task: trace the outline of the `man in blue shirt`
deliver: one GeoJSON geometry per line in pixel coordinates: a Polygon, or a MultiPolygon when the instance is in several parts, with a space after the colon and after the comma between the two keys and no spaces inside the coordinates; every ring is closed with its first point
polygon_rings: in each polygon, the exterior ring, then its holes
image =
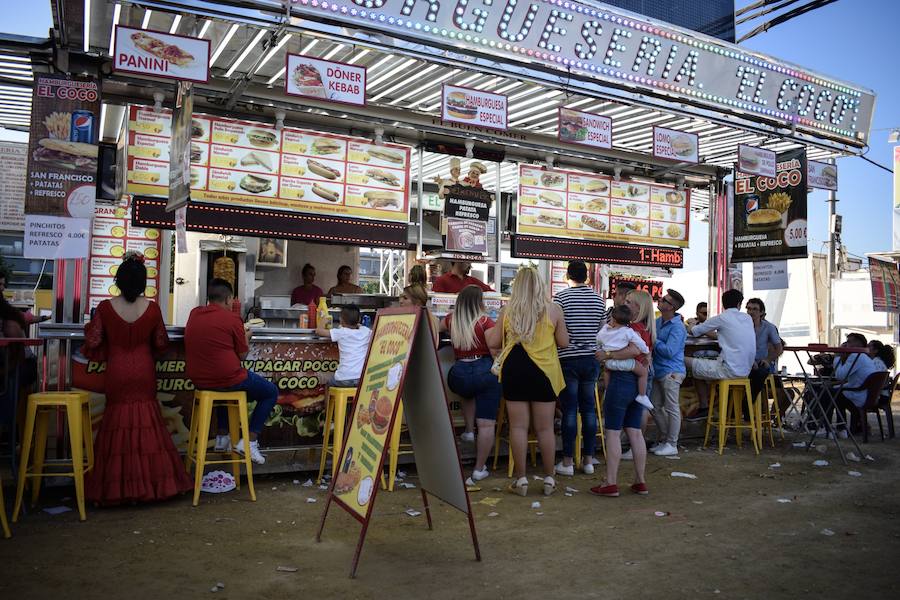
{"type": "MultiPolygon", "coordinates": [[[[834,376],[840,381],[845,381],[845,385],[833,404],[825,397],[827,418],[826,429],[830,431],[832,427],[832,418],[835,406],[843,411],[849,411],[851,416],[851,427],[855,432],[860,426],[857,409],[865,404],[867,397],[867,391],[862,388],[867,377],[878,370],[872,360],[867,353],[867,339],[860,333],[850,333],[841,347],[859,349],[859,354],[838,355],[833,360],[834,376]]],[[[842,425],[837,432],[839,437],[847,437],[842,425]]]]}
{"type": "Polygon", "coordinates": [[[681,415],[679,399],[681,386],[686,374],[684,355],[686,331],[682,316],[676,312],[684,305],[684,297],[678,292],[670,288],[657,304],[661,315],[656,321],[657,338],[653,348],[653,367],[654,381],[651,392],[652,402],[655,408],[652,414],[658,430],[657,444],[650,449],[656,456],[673,456],[678,454],[678,440],[681,423],[681,415]]]}

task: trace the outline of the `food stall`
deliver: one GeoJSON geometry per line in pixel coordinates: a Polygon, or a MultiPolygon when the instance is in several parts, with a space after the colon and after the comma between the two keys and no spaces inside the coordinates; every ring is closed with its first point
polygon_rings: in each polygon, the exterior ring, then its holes
{"type": "MultiPolygon", "coordinates": [[[[729,205],[726,181],[742,143],[776,151],[800,147],[817,160],[864,151],[875,97],[869,91],[723,42],[600,4],[556,0],[530,5],[466,6],[458,15],[451,4],[378,1],[364,8],[351,0],[234,1],[88,2],[65,1],[54,4],[55,40],[68,52],[67,72],[101,75],[102,109],[96,117],[99,140],[115,146],[113,199],[96,204],[90,258],[56,262],[56,325],[44,329],[46,336],[71,340],[91,306],[114,293],[110,281],[118,252],[137,247],[158,264],[151,285],[176,338],[191,309],[203,301],[206,281],[216,273],[234,280],[243,312],[255,306],[280,327],[261,330],[258,352],[292,367],[307,365],[306,351],[272,358],[283,346],[309,347],[310,361],[325,365],[334,350],[299,327],[303,307],[291,309],[288,298],[306,262],[317,267],[317,284],[326,291],[340,264],[359,272],[360,248],[393,249],[419,261],[447,244],[436,178],[453,177],[494,195],[484,230],[472,223],[457,224],[455,240],[464,247],[477,243],[487,279],[498,291],[515,260],[536,260],[549,281],[552,262],[575,258],[619,268],[679,268],[690,240],[691,214],[708,214],[710,224],[710,288],[722,285],[728,260],[726,227],[729,205]],[[186,174],[190,198],[182,221],[166,208],[171,189],[179,187],[174,173],[186,174]],[[193,103],[186,135],[171,127],[173,112],[185,96],[193,103]],[[474,185],[470,174],[475,162],[482,164],[474,185]],[[562,21],[582,37],[563,35],[562,21]],[[460,159],[459,174],[452,174],[451,156],[460,159]],[[171,169],[184,156],[187,170],[171,169]]],[[[265,438],[263,447],[315,448],[316,437],[265,438]]],[[[279,427],[310,426],[303,405],[277,423],[279,427]]],[[[308,387],[316,370],[283,371],[308,387]]],[[[53,377],[60,387],[74,381],[65,365],[53,377]]],[[[404,279],[404,268],[396,268],[387,288],[404,279]]],[[[55,69],[45,56],[35,71],[55,69]]],[[[61,366],[73,353],[61,344],[61,366]]],[[[370,307],[392,301],[389,293],[370,307]]]]}

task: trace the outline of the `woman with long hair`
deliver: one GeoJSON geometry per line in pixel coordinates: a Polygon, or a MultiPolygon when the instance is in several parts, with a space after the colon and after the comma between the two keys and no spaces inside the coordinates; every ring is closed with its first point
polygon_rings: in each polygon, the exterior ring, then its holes
{"type": "Polygon", "coordinates": [[[106,405],[95,444],[95,466],[86,476],[85,497],[99,504],[110,505],[161,500],[192,489],[193,485],[163,420],[156,394],[156,373],[154,356],[162,353],[168,345],[168,338],[158,304],[143,297],[148,273],[140,253],[128,253],[116,272],[115,282],[122,295],[98,304],[90,323],[85,324],[85,340],[82,351],[89,359],[108,362],[105,372],[106,405]]]}
{"type": "Polygon", "coordinates": [[[556,348],[568,347],[569,338],[562,309],[550,301],[545,285],[534,267],[521,267],[513,281],[509,303],[501,310],[497,320],[501,325],[488,331],[487,339],[490,349],[500,352],[500,379],[510,425],[510,441],[514,467],[514,480],[508,488],[510,492],[523,496],[527,495],[528,480],[525,476],[527,440],[529,423],[532,418],[541,453],[544,476],[543,493],[550,496],[555,490],[555,435],[553,426],[557,399],[565,384],[556,348]]]}
{"type": "Polygon", "coordinates": [[[497,377],[492,371],[493,359],[486,340],[486,333],[496,324],[487,316],[483,300],[483,291],[477,286],[471,285],[464,288],[458,295],[453,313],[446,316],[441,324],[441,331],[449,331],[456,361],[449,371],[447,381],[449,388],[455,393],[464,398],[466,403],[474,406],[474,418],[477,424],[476,453],[476,463],[469,484],[490,476],[485,464],[494,442],[494,431],[501,393],[501,387],[497,377]]]}
{"type": "Polygon", "coordinates": [[[418,284],[413,284],[404,288],[403,292],[399,297],[399,303],[402,307],[411,305],[423,307],[431,325],[431,330],[435,347],[437,348],[439,341],[439,332],[440,324],[438,320],[427,307],[428,299],[428,295],[424,287],[418,284]]]}

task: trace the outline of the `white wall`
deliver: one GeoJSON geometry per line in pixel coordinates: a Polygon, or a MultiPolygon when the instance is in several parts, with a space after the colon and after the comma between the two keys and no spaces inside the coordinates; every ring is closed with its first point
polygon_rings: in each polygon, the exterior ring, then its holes
{"type": "MultiPolygon", "coordinates": [[[[349,265],[353,270],[352,283],[358,283],[359,250],[356,246],[327,245],[297,241],[287,241],[287,268],[269,267],[256,267],[257,288],[254,296],[290,296],[293,289],[302,283],[301,271],[304,264],[309,263],[316,267],[317,275],[315,283],[326,292],[337,283],[337,270],[342,265],[349,265]]],[[[254,257],[253,264],[258,250],[258,240],[247,238],[248,252],[254,257]]]]}

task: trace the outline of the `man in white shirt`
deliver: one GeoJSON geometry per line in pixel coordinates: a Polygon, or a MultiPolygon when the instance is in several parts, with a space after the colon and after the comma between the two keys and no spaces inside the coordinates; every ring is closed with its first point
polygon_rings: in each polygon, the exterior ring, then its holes
{"type": "MultiPolygon", "coordinates": [[[[752,369],[756,352],[756,337],[752,318],[747,314],[739,311],[744,297],[740,291],[732,289],[723,293],[722,298],[724,312],[695,325],[689,331],[692,336],[701,336],[715,330],[721,351],[717,359],[706,359],[687,357],[685,361],[687,367],[692,370],[693,378],[701,380],[715,380],[747,377],[752,369]]],[[[709,406],[703,406],[703,399],[708,400],[707,394],[698,394],[701,398],[700,414],[705,415],[709,406]]]]}

